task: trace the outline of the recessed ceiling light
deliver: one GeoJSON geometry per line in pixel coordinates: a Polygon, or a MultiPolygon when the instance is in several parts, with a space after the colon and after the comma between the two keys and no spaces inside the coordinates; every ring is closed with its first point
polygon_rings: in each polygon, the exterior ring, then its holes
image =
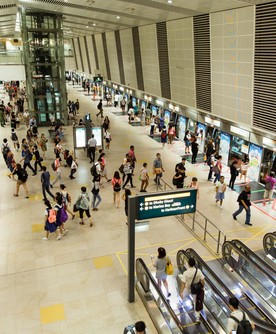
{"type": "Polygon", "coordinates": [[[120,19],[120,16],[115,17],[118,19],[120,19]]]}
{"type": "Polygon", "coordinates": [[[96,24],[94,23],[91,25],[96,26],[96,24]]]}
{"type": "Polygon", "coordinates": [[[172,4],[173,1],[171,0],[166,1],[169,3],[167,4],[172,4]]]}
{"type": "Polygon", "coordinates": [[[89,28],[89,26],[86,26],[86,28],[89,28]]]}

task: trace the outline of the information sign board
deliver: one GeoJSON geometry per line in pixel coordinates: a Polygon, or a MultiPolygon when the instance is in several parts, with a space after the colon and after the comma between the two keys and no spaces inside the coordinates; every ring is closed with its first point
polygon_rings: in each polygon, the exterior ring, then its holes
{"type": "Polygon", "coordinates": [[[190,213],[195,213],[196,209],[197,190],[193,189],[183,190],[175,192],[170,192],[165,194],[159,193],[144,195],[138,195],[137,206],[137,219],[140,220],[161,217],[175,215],[185,214],[190,213]]]}
{"type": "Polygon", "coordinates": [[[86,129],[83,127],[74,127],[75,137],[75,148],[85,148],[86,146],[86,129]]]}
{"type": "Polygon", "coordinates": [[[93,134],[94,134],[94,138],[95,138],[97,142],[97,146],[101,147],[103,146],[102,139],[102,128],[100,127],[94,127],[91,129],[93,134]]]}

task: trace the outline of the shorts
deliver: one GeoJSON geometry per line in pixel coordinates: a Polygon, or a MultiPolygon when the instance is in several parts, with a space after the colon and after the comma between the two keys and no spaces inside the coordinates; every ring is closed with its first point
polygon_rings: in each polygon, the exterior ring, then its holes
{"type": "Polygon", "coordinates": [[[273,196],[273,190],[274,189],[270,190],[265,189],[264,194],[264,198],[263,196],[264,199],[267,198],[271,199],[273,196]]]}
{"type": "Polygon", "coordinates": [[[82,220],[83,218],[83,213],[85,212],[87,217],[90,218],[91,217],[90,212],[90,210],[88,209],[84,210],[86,209],[79,208],[79,215],[82,220]]]}
{"type": "Polygon", "coordinates": [[[110,139],[108,138],[104,139],[106,140],[106,143],[110,143],[110,139]]]}
{"type": "Polygon", "coordinates": [[[222,192],[216,192],[216,197],[215,195],[216,200],[223,200],[225,198],[224,193],[225,192],[220,193],[222,192]]]}

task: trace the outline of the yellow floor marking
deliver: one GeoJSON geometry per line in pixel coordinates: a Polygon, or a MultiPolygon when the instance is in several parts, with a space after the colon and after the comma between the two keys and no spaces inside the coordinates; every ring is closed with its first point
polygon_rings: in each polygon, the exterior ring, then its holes
{"type": "Polygon", "coordinates": [[[249,241],[255,239],[255,236],[257,236],[262,233],[263,235],[263,232],[271,228],[273,226],[272,224],[266,227],[267,228],[262,229],[257,233],[253,235],[253,236],[249,238],[245,241],[244,240],[244,244],[248,243],[249,241]]]}
{"type": "Polygon", "coordinates": [[[186,247],[186,246],[194,242],[195,241],[197,241],[197,239],[195,238],[191,240],[185,244],[179,247],[174,250],[170,251],[169,255],[172,255],[179,250],[187,248],[186,247]]]}
{"type": "Polygon", "coordinates": [[[257,308],[254,306],[251,307],[246,309],[249,310],[253,310],[257,308]]]}
{"type": "Polygon", "coordinates": [[[245,227],[237,229],[225,231],[224,233],[227,235],[229,233],[241,231],[248,230],[246,231],[251,231],[256,228],[261,228],[265,226],[267,226],[267,224],[262,225],[249,227],[245,227]]]}
{"type": "Polygon", "coordinates": [[[32,227],[32,233],[41,232],[44,230],[44,224],[33,224],[32,227]]]}
{"type": "Polygon", "coordinates": [[[118,253],[117,251],[116,254],[116,255],[122,267],[124,272],[125,272],[125,273],[127,277],[128,273],[127,270],[122,261],[119,254],[118,253]]]}
{"type": "Polygon", "coordinates": [[[113,266],[114,263],[113,262],[112,256],[103,256],[99,257],[93,258],[93,263],[96,269],[99,269],[107,267],[113,266]]]}
{"type": "Polygon", "coordinates": [[[42,324],[46,324],[59,321],[65,320],[64,304],[57,304],[50,306],[41,308],[40,311],[40,316],[41,322],[42,324]]]}

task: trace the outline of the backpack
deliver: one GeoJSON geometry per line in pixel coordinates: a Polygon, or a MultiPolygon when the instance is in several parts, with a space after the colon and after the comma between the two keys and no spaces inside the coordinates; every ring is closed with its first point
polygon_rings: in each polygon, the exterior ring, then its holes
{"type": "Polygon", "coordinates": [[[116,181],[113,188],[114,192],[119,192],[121,189],[121,187],[117,179],[114,180],[116,181]]]}
{"type": "Polygon", "coordinates": [[[162,139],[165,139],[167,135],[166,132],[167,131],[162,131],[161,136],[162,139]]]}
{"type": "Polygon", "coordinates": [[[11,137],[12,141],[17,141],[18,139],[17,134],[14,132],[12,132],[11,137]]]}
{"type": "Polygon", "coordinates": [[[173,185],[177,185],[179,181],[179,179],[177,179],[173,178],[172,181],[173,185]]]}
{"type": "Polygon", "coordinates": [[[124,334],[134,334],[136,333],[135,326],[136,325],[127,325],[129,326],[125,327],[124,332],[124,334]]]}
{"type": "Polygon", "coordinates": [[[58,212],[59,218],[59,222],[63,223],[67,221],[68,219],[68,215],[64,207],[63,207],[59,209],[58,212]]]}
{"type": "Polygon", "coordinates": [[[56,211],[53,209],[47,209],[48,211],[48,222],[51,223],[55,223],[56,221],[56,211]]]}
{"type": "Polygon", "coordinates": [[[97,170],[97,164],[95,164],[91,167],[90,172],[93,177],[94,177],[98,175],[97,170]]]}
{"type": "Polygon", "coordinates": [[[55,160],[51,165],[51,166],[54,172],[55,171],[57,170],[55,163],[55,160]]]}
{"type": "Polygon", "coordinates": [[[22,169],[20,169],[19,172],[19,179],[24,182],[26,182],[28,178],[28,174],[26,170],[22,169]]]}
{"type": "Polygon", "coordinates": [[[237,324],[238,322],[238,325],[236,333],[239,334],[251,334],[253,332],[252,327],[250,321],[249,321],[245,318],[245,314],[243,311],[243,319],[240,321],[236,318],[233,316],[229,317],[232,318],[237,324]]]}
{"type": "Polygon", "coordinates": [[[97,106],[97,109],[99,109],[99,111],[101,107],[100,102],[97,106]]]}
{"type": "Polygon", "coordinates": [[[9,147],[5,145],[4,147],[3,145],[3,155],[7,155],[9,153],[10,149],[9,147]]]}
{"type": "Polygon", "coordinates": [[[267,181],[265,185],[265,190],[271,191],[272,190],[272,186],[271,182],[267,181]]]}

